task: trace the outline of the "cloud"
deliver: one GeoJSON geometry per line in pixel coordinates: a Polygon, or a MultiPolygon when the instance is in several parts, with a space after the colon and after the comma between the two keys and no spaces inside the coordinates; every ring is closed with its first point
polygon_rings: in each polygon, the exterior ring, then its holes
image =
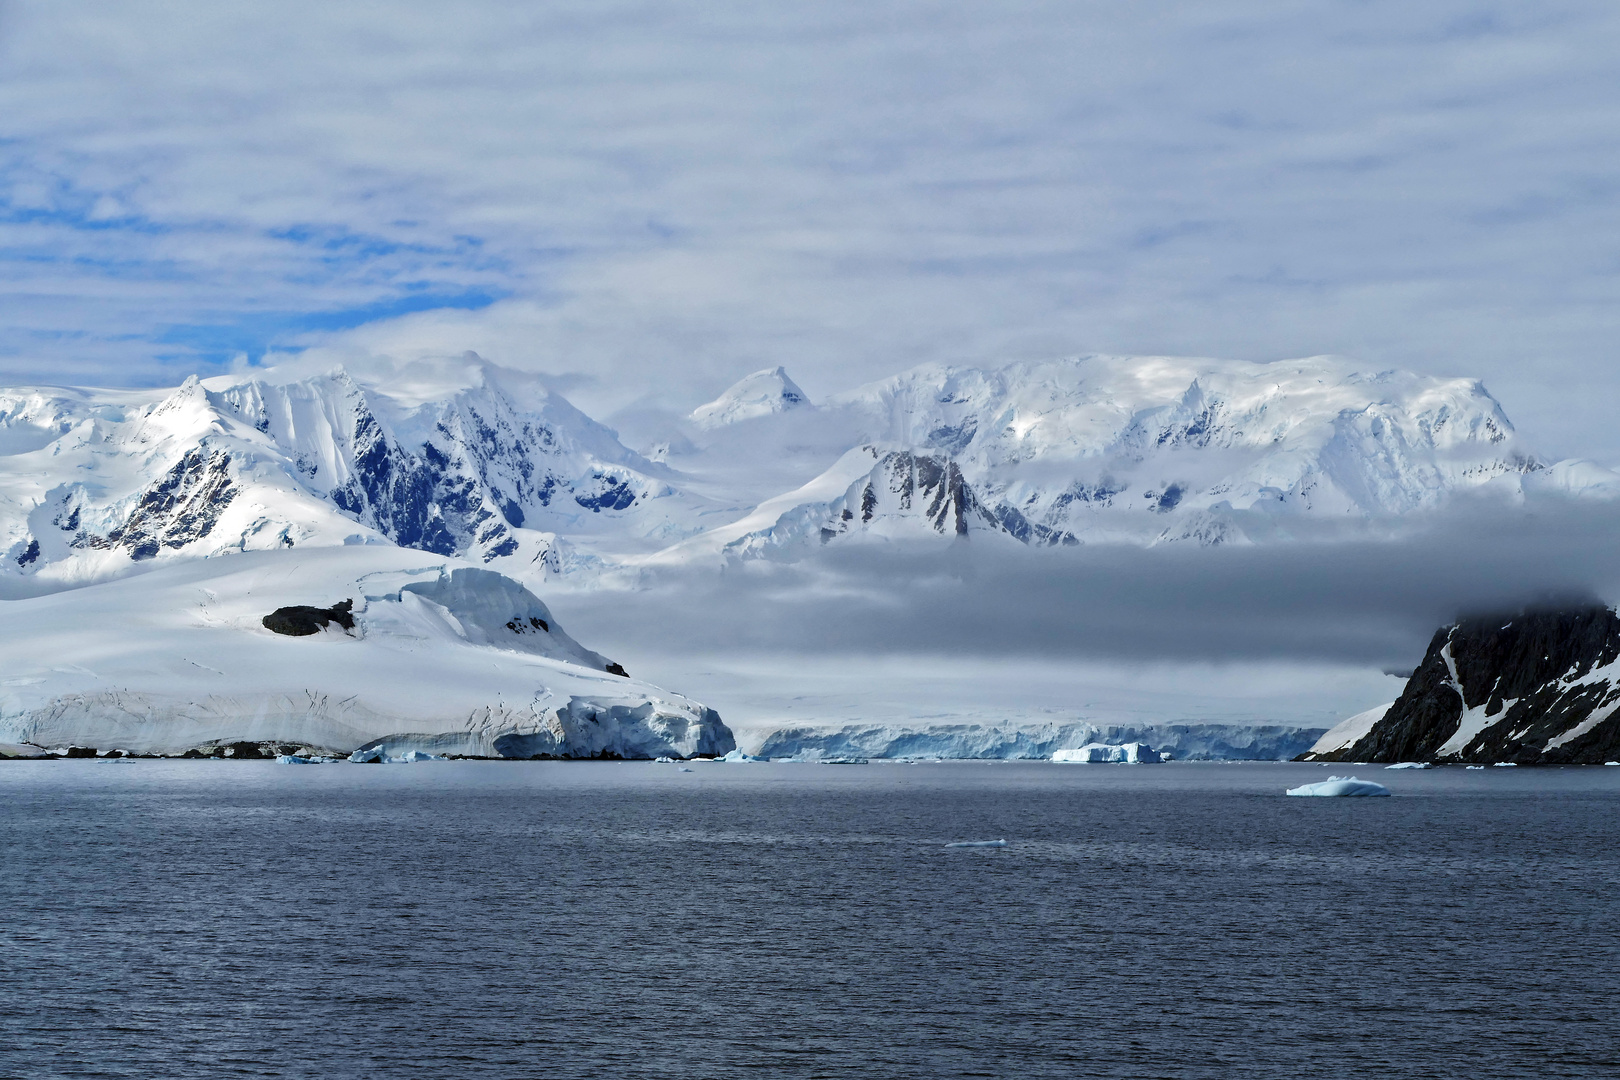
{"type": "Polygon", "coordinates": [[[1620,150],[1611,62],[1620,38],[1620,11],[1597,1],[1541,5],[1271,3],[1135,5],[1060,2],[768,5],[304,3],[263,6],[14,3],[0,26],[0,318],[0,367],[20,376],[70,381],[154,381],[270,348],[482,355],[560,376],[589,376],[581,404],[605,412],[651,399],[690,409],[748,370],[784,362],[814,398],[924,360],[973,361],[1091,351],[1184,353],[1266,359],[1335,351],[1375,366],[1483,376],[1544,454],[1620,455],[1607,407],[1620,271],[1613,258],[1620,150]]]}
{"type": "Polygon", "coordinates": [[[1344,540],[1211,549],[1182,544],[1031,550],[1005,544],[829,546],[803,562],[737,564],[722,572],[684,571],[653,577],[642,592],[557,598],[570,625],[647,652],[966,657],[1007,661],[1344,664],[1401,670],[1415,668],[1435,630],[1463,613],[1514,611],[1523,605],[1620,599],[1620,505],[1544,501],[1513,513],[1461,500],[1448,512],[1407,529],[1399,540],[1344,540]]]}

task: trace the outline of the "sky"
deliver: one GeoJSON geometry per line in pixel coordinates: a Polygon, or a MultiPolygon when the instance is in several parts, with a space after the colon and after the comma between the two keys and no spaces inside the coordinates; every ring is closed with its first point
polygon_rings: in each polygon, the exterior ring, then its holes
{"type": "Polygon", "coordinates": [[[749,371],[782,363],[814,399],[928,360],[973,364],[1091,352],[1188,354],[1261,360],[1336,352],[1368,366],[1482,377],[1540,455],[1620,461],[1612,348],[1620,316],[1619,7],[1601,2],[1086,3],[635,3],[217,3],[0,0],[0,376],[9,380],[150,386],[307,352],[316,357],[454,355],[470,348],[499,363],[548,373],[594,416],[694,407],[749,371]]]}

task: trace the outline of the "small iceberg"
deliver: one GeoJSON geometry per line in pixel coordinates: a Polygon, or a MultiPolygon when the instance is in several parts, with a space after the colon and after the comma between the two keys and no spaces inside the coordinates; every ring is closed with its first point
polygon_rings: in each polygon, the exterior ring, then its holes
{"type": "Polygon", "coordinates": [[[767,762],[769,758],[750,755],[736,749],[733,749],[725,755],[713,760],[725,762],[767,762]]]}
{"type": "Polygon", "coordinates": [[[1517,762],[1497,762],[1493,763],[1493,767],[1517,767],[1517,762]]]}
{"type": "Polygon", "coordinates": [[[1350,797],[1389,796],[1391,792],[1384,786],[1372,781],[1363,781],[1356,777],[1341,777],[1333,776],[1324,781],[1285,790],[1288,796],[1350,797]]]}
{"type": "Polygon", "coordinates": [[[668,756],[660,756],[654,759],[655,763],[674,763],[676,759],[668,756]]]}
{"type": "Polygon", "coordinates": [[[1010,846],[1006,839],[998,839],[996,840],[951,842],[944,846],[948,848],[1004,848],[1010,846]]]}
{"type": "Polygon", "coordinates": [[[336,759],[324,757],[314,757],[289,754],[278,754],[275,759],[276,763],[286,765],[319,764],[331,762],[336,759]]]}
{"type": "Polygon", "coordinates": [[[1386,770],[1404,770],[1413,769],[1422,770],[1431,769],[1435,767],[1433,763],[1427,762],[1401,762],[1385,766],[1386,770]]]}
{"type": "Polygon", "coordinates": [[[1487,767],[1483,765],[1467,765],[1464,770],[1471,771],[1482,771],[1487,767]]]}

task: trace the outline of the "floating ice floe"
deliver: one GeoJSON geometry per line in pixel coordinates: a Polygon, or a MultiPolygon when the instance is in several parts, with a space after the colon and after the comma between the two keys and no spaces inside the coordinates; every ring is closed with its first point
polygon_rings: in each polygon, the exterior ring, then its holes
{"type": "Polygon", "coordinates": [[[1119,745],[1112,745],[1101,743],[1091,743],[1081,747],[1055,750],[1051,757],[1052,762],[1069,763],[1158,763],[1163,759],[1162,755],[1144,742],[1129,742],[1119,745]]]}
{"type": "Polygon", "coordinates": [[[1416,769],[1420,770],[1431,769],[1435,767],[1433,763],[1427,762],[1402,762],[1386,766],[1386,770],[1399,770],[1416,769]]]}
{"type": "Polygon", "coordinates": [[[1384,786],[1372,781],[1363,781],[1356,777],[1341,777],[1333,776],[1325,781],[1303,785],[1286,791],[1287,795],[1294,796],[1355,797],[1362,796],[1390,796],[1390,791],[1384,786]]]}
{"type": "Polygon", "coordinates": [[[1497,762],[1493,763],[1493,767],[1517,767],[1517,762],[1497,762]]]}
{"type": "Polygon", "coordinates": [[[319,756],[306,756],[291,754],[281,754],[276,756],[275,761],[279,764],[290,765],[330,763],[338,759],[319,756]]]}
{"type": "Polygon", "coordinates": [[[1620,761],[1608,761],[1604,762],[1604,766],[1620,766],[1620,761]]]}
{"type": "Polygon", "coordinates": [[[349,756],[348,761],[358,763],[411,763],[448,760],[446,758],[419,749],[409,749],[402,752],[392,753],[385,747],[367,747],[357,750],[349,756]]]}
{"type": "Polygon", "coordinates": [[[1483,765],[1469,765],[1464,767],[1466,771],[1482,771],[1487,767],[1483,765]]]}
{"type": "Polygon", "coordinates": [[[944,845],[948,848],[1004,848],[1010,846],[1006,839],[999,839],[995,840],[953,842],[944,845]]]}
{"type": "Polygon", "coordinates": [[[737,749],[733,749],[721,757],[714,760],[725,762],[765,762],[769,760],[768,758],[747,754],[737,749]]]}

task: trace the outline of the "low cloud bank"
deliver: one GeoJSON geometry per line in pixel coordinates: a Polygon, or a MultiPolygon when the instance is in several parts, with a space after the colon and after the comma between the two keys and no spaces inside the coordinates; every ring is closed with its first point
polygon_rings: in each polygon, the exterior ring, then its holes
{"type": "Polygon", "coordinates": [[[1512,610],[1522,605],[1620,596],[1620,506],[1585,505],[1513,513],[1465,507],[1402,539],[1287,543],[1235,548],[1088,546],[1059,550],[1022,550],[999,544],[832,546],[803,561],[662,573],[635,593],[558,595],[570,625],[638,651],[669,653],[757,652],[818,654],[917,655],[1191,662],[1302,661],[1402,669],[1415,665],[1434,630],[1464,612],[1512,610]]]}

